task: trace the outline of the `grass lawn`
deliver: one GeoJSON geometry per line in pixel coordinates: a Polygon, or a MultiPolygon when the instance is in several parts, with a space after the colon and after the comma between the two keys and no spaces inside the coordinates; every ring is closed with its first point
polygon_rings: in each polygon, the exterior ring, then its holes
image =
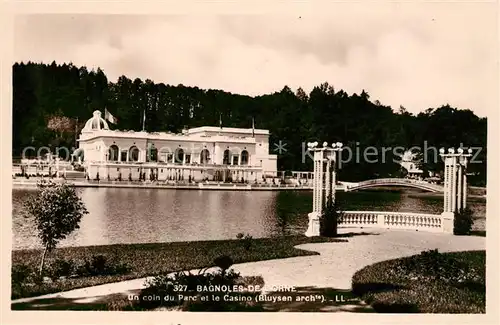
{"type": "Polygon", "coordinates": [[[353,292],[371,305],[378,312],[395,313],[399,312],[409,313],[413,312],[422,313],[485,313],[485,277],[486,255],[484,251],[476,251],[430,254],[428,256],[420,255],[377,263],[364,268],[355,274],[352,281],[353,292]]]}
{"type": "MultiPolygon", "coordinates": [[[[57,258],[67,260],[80,261],[89,260],[92,256],[103,255],[111,263],[124,263],[131,268],[130,273],[119,275],[92,276],[61,279],[54,282],[25,286],[24,291],[12,290],[12,299],[34,296],[107,283],[155,275],[163,273],[213,266],[214,259],[222,255],[229,255],[235,263],[239,263],[318,254],[319,253],[296,249],[294,245],[316,242],[345,242],[347,239],[317,237],[293,236],[253,239],[251,246],[247,251],[242,240],[230,240],[187,242],[135,244],[59,248],[47,255],[46,266],[57,258]]],[[[12,265],[27,265],[30,269],[37,270],[41,259],[42,250],[13,250],[12,255],[12,265]]]]}

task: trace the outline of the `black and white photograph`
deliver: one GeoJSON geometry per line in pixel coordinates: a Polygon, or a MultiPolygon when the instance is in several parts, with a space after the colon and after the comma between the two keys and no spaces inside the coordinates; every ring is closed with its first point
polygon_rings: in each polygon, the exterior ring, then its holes
{"type": "Polygon", "coordinates": [[[92,12],[16,12],[12,19],[12,60],[6,67],[11,73],[11,152],[10,166],[12,190],[2,193],[12,204],[3,221],[12,228],[9,252],[10,274],[10,310],[14,315],[30,311],[94,311],[127,312],[132,316],[155,310],[157,315],[209,313],[240,313],[360,314],[410,314],[495,314],[487,297],[486,263],[487,236],[495,236],[487,201],[492,200],[487,174],[489,121],[498,104],[498,15],[496,2],[479,2],[430,2],[330,3],[321,10],[322,1],[302,11],[252,13],[152,11],[148,13],[92,12]]]}

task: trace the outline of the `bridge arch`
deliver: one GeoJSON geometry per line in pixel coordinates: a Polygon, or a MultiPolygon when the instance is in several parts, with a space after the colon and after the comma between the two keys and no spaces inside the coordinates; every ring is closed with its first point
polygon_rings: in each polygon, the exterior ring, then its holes
{"type": "Polygon", "coordinates": [[[353,191],[365,189],[370,188],[392,186],[405,187],[416,188],[427,191],[432,192],[443,192],[443,186],[422,181],[408,179],[394,178],[385,178],[381,179],[375,179],[363,181],[346,187],[346,191],[353,191]]]}

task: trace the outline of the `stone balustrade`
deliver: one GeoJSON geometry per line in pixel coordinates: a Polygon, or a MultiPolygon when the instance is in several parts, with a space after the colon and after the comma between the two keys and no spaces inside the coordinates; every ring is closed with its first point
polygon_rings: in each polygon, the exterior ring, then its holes
{"type": "Polygon", "coordinates": [[[342,219],[338,227],[373,227],[378,228],[414,230],[430,232],[443,232],[441,215],[412,213],[410,212],[393,212],[371,211],[344,211],[342,219]]]}

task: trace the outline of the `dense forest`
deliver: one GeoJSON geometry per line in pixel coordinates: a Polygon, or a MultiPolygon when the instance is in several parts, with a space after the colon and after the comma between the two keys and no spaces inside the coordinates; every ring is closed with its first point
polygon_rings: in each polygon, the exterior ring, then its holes
{"type": "MultiPolygon", "coordinates": [[[[251,128],[254,117],[256,128],[269,129],[271,134],[270,145],[271,151],[280,140],[287,149],[279,154],[278,170],[312,170],[312,161],[307,159],[303,162],[303,144],[312,141],[343,142],[353,153],[352,160],[343,164],[339,172],[340,179],[351,181],[399,175],[402,169],[395,161],[394,150],[386,153],[382,162],[381,148],[442,147],[457,147],[461,144],[481,148],[480,153],[469,166],[472,184],[483,185],[486,181],[486,155],[487,119],[476,116],[471,110],[454,108],[447,105],[437,108],[430,108],[414,116],[403,107],[394,109],[377,101],[371,101],[368,93],[363,90],[358,94],[349,94],[326,83],[318,85],[308,94],[300,88],[295,91],[286,86],[279,92],[254,97],[230,93],[224,91],[179,85],[175,86],[122,76],[115,82],[110,82],[101,69],[93,70],[68,64],[44,64],[28,62],[13,64],[13,157],[19,157],[26,146],[75,147],[75,134],[92,115],[93,110],[107,110],[120,120],[113,128],[124,130],[142,130],[142,113],[146,115],[145,129],[150,132],[161,131],[178,132],[185,127],[193,127],[206,125],[217,126],[222,116],[223,126],[251,128]],[[378,162],[371,163],[363,159],[363,150],[371,146],[379,149],[378,162]],[[356,159],[356,152],[362,155],[356,159]]],[[[429,170],[442,171],[442,161],[435,156],[435,151],[429,149],[422,167],[429,170]]],[[[369,159],[375,160],[377,156],[372,154],[369,159]]]]}

